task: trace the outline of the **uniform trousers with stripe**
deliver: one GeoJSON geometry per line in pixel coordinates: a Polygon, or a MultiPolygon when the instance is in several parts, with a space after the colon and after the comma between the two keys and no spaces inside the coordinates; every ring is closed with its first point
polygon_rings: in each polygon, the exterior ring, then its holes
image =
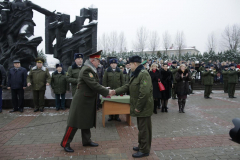
{"type": "MultiPolygon", "coordinates": [[[[77,132],[78,128],[67,126],[65,134],[61,143],[61,146],[64,147],[70,147],[70,144],[72,141],[76,132],[77,132]]],[[[81,129],[82,140],[82,144],[84,145],[88,144],[92,142],[91,139],[91,134],[90,129],[81,129]]]]}

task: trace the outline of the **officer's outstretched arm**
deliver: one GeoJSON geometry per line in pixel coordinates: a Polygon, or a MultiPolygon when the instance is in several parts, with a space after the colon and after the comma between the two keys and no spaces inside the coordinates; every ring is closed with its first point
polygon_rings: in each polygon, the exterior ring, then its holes
{"type": "Polygon", "coordinates": [[[118,95],[129,92],[129,84],[127,84],[123,85],[123,86],[118,88],[115,90],[116,94],[117,95],[118,95]]]}
{"type": "Polygon", "coordinates": [[[91,69],[86,69],[85,71],[84,69],[83,76],[81,77],[88,86],[89,87],[94,91],[104,96],[107,96],[109,94],[109,90],[104,87],[101,85],[99,83],[94,77],[92,72],[91,69]]]}

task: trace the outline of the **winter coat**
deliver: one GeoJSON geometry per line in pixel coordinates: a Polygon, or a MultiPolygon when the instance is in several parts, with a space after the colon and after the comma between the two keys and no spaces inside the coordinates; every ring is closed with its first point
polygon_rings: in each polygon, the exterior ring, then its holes
{"type": "Polygon", "coordinates": [[[10,87],[12,88],[10,89],[23,89],[23,87],[27,87],[27,70],[25,68],[21,67],[17,69],[16,68],[12,68],[9,70],[8,77],[8,81],[7,86],[10,87]]]}
{"type": "Polygon", "coordinates": [[[46,90],[46,83],[51,83],[51,77],[47,68],[43,66],[42,67],[41,69],[38,69],[37,66],[36,66],[31,69],[29,74],[27,78],[27,82],[30,83],[31,83],[32,89],[33,90],[46,90]]]}
{"type": "Polygon", "coordinates": [[[66,86],[68,85],[67,80],[66,74],[63,70],[61,73],[58,73],[58,71],[56,71],[52,73],[51,84],[51,86],[55,94],[65,94],[67,90],[68,87],[66,86]]]}
{"type": "Polygon", "coordinates": [[[157,69],[155,73],[152,71],[149,72],[149,73],[151,77],[153,88],[153,98],[155,99],[159,99],[161,95],[159,88],[158,83],[161,77],[160,78],[161,74],[160,71],[157,69]]]}
{"type": "Polygon", "coordinates": [[[160,97],[161,99],[165,99],[166,100],[171,98],[171,91],[173,80],[172,72],[168,69],[166,72],[164,69],[159,70],[161,71],[160,74],[161,75],[160,78],[162,84],[164,85],[165,89],[164,91],[161,91],[161,95],[160,97]]]}
{"type": "Polygon", "coordinates": [[[79,68],[75,62],[73,65],[68,68],[67,75],[67,82],[70,83],[71,83],[72,96],[74,96],[74,94],[75,94],[78,81],[79,74],[81,69],[82,69],[82,66],[80,67],[79,68]]]}
{"type": "Polygon", "coordinates": [[[210,70],[208,71],[206,70],[202,72],[203,79],[204,83],[204,85],[213,85],[214,78],[215,74],[216,73],[210,70]]]}
{"type": "Polygon", "coordinates": [[[97,75],[97,71],[96,69],[89,60],[86,60],[79,74],[77,89],[75,94],[72,100],[70,108],[69,113],[67,124],[69,126],[74,127],[80,129],[88,129],[94,127],[96,127],[96,115],[97,117],[96,110],[97,112],[96,107],[97,94],[102,94],[100,95],[106,96],[109,94],[109,90],[99,84],[99,80],[97,75]]]}
{"type": "Polygon", "coordinates": [[[120,94],[129,92],[130,94],[130,115],[134,117],[148,117],[152,115],[153,113],[154,100],[153,99],[153,88],[151,78],[148,72],[145,70],[143,65],[139,65],[133,73],[132,71],[132,75],[129,83],[115,90],[117,95],[121,95],[120,94]],[[136,109],[141,112],[136,112],[135,109],[136,109]]]}
{"type": "Polygon", "coordinates": [[[104,76],[104,69],[102,65],[101,67],[99,67],[97,68],[97,72],[99,80],[99,82],[102,86],[103,74],[104,76]]]}
{"type": "Polygon", "coordinates": [[[235,83],[236,85],[238,82],[238,76],[239,72],[234,69],[235,70],[230,69],[228,72],[228,83],[233,84],[235,83]]]}
{"type": "Polygon", "coordinates": [[[123,76],[123,72],[121,71],[119,67],[118,66],[114,72],[111,67],[107,67],[109,68],[105,71],[103,78],[103,86],[108,87],[112,88],[110,89],[115,89],[124,85],[125,83],[123,76]]]}
{"type": "Polygon", "coordinates": [[[173,83],[176,84],[177,83],[175,79],[175,76],[178,70],[178,68],[173,66],[172,66],[168,69],[172,72],[173,78],[173,83]]]}
{"type": "Polygon", "coordinates": [[[184,74],[180,68],[179,70],[178,68],[178,72],[176,74],[176,78],[175,76],[177,83],[176,90],[176,94],[179,96],[184,96],[188,94],[189,94],[189,81],[191,81],[191,75],[187,69],[184,72],[184,74]],[[181,77],[182,73],[183,73],[183,79],[182,77],[181,77]],[[188,76],[185,75],[188,74],[188,76]]]}
{"type": "Polygon", "coordinates": [[[226,69],[222,70],[223,80],[224,81],[228,81],[228,70],[224,70],[226,69]]]}

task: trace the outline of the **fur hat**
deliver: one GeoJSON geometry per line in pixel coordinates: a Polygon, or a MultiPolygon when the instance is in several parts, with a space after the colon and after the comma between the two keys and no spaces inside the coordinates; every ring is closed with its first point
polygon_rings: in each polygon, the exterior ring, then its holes
{"type": "Polygon", "coordinates": [[[129,62],[136,62],[141,63],[142,62],[142,58],[140,56],[136,55],[133,56],[129,58],[129,62]]]}

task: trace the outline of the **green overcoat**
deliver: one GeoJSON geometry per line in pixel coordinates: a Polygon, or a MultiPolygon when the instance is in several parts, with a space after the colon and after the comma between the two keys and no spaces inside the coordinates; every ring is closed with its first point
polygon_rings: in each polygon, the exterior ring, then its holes
{"type": "Polygon", "coordinates": [[[152,81],[148,71],[146,71],[143,65],[139,65],[133,73],[133,75],[130,80],[129,84],[127,84],[115,90],[117,95],[128,92],[130,93],[130,115],[134,117],[148,117],[152,115],[153,113],[153,108],[154,104],[153,97],[153,90],[152,81]],[[141,112],[136,112],[135,109],[136,109],[141,112]]]}
{"type": "Polygon", "coordinates": [[[120,87],[124,85],[125,83],[124,76],[123,78],[123,73],[118,66],[114,72],[110,66],[105,72],[103,78],[103,86],[108,87],[112,88],[110,89],[115,89],[120,87]]]}
{"type": "Polygon", "coordinates": [[[27,78],[27,83],[31,83],[32,90],[46,90],[46,83],[51,83],[51,77],[47,68],[43,66],[42,67],[41,69],[38,69],[36,66],[31,69],[29,74],[27,78]]]}
{"type": "Polygon", "coordinates": [[[55,94],[65,94],[67,90],[67,84],[68,86],[66,74],[63,70],[59,75],[58,71],[56,71],[52,73],[51,84],[51,86],[55,94]]]}
{"type": "Polygon", "coordinates": [[[177,81],[175,79],[176,74],[178,70],[178,68],[173,66],[172,66],[168,69],[172,72],[173,78],[173,83],[177,83],[177,81]]]}
{"type": "Polygon", "coordinates": [[[204,85],[213,85],[214,77],[215,73],[212,71],[211,70],[207,71],[206,70],[202,72],[203,79],[204,83],[204,85]]]}
{"type": "Polygon", "coordinates": [[[228,83],[237,84],[238,82],[238,74],[239,72],[234,69],[235,70],[230,69],[228,72],[228,83]]]}
{"type": "Polygon", "coordinates": [[[72,100],[69,112],[69,114],[68,118],[67,125],[73,127],[80,129],[87,129],[91,128],[96,127],[96,106],[97,94],[102,94],[100,95],[106,96],[109,94],[109,90],[99,84],[99,80],[97,75],[97,71],[96,69],[89,60],[86,60],[79,74],[77,89],[75,94],[72,100]]]}
{"type": "Polygon", "coordinates": [[[82,69],[82,67],[78,67],[75,62],[73,65],[68,68],[67,75],[67,82],[70,83],[71,83],[72,96],[74,96],[74,94],[75,94],[78,81],[79,74],[81,69],[82,69]]]}

